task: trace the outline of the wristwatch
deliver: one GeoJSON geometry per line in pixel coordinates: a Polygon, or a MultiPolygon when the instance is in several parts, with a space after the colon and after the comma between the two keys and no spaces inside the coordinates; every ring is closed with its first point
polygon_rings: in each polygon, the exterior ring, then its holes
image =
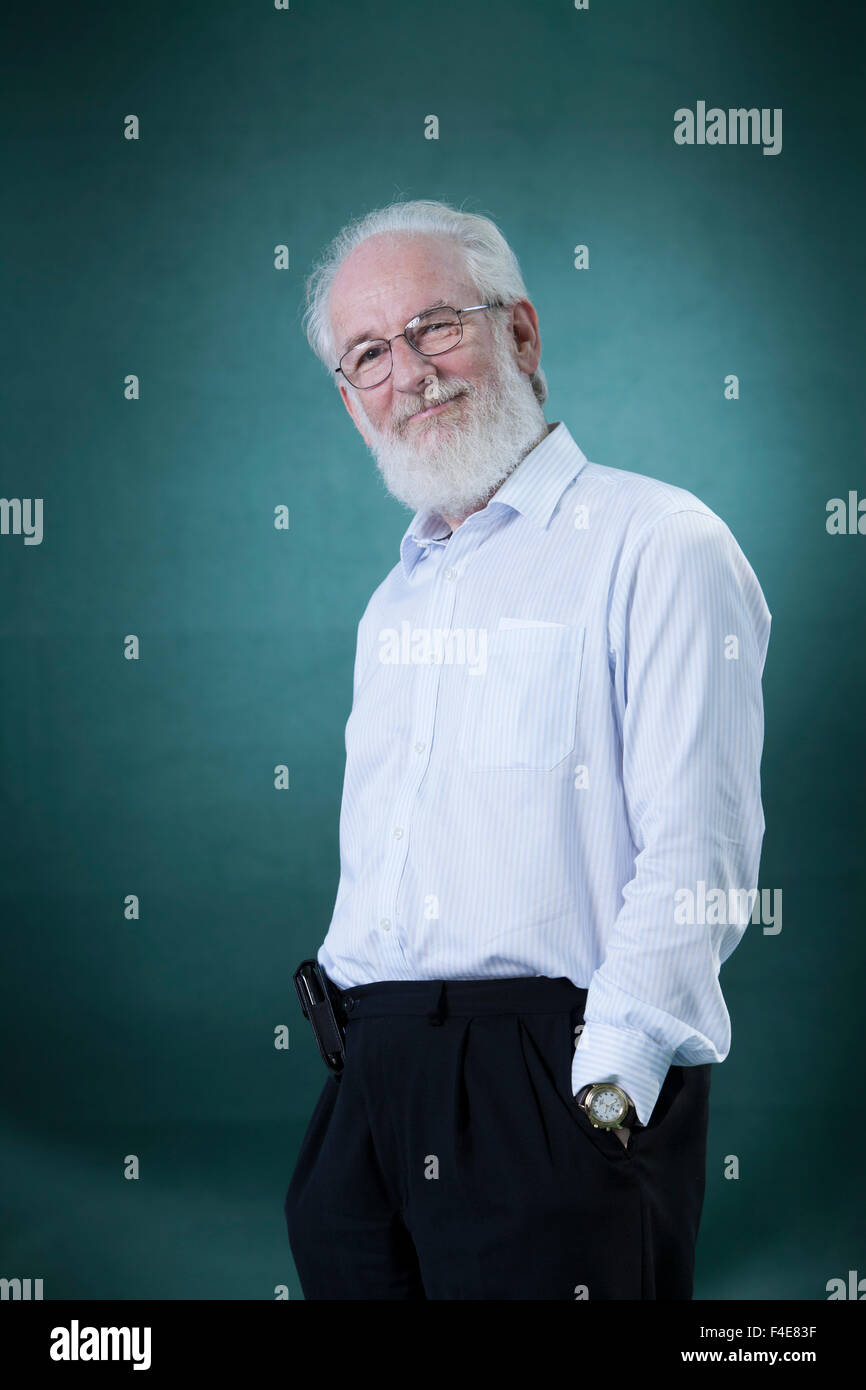
{"type": "Polygon", "coordinates": [[[583,1110],[594,1127],[609,1130],[622,1127],[631,1129],[640,1126],[634,1105],[627,1093],[618,1084],[608,1081],[583,1087],[576,1096],[577,1103],[583,1110]]]}

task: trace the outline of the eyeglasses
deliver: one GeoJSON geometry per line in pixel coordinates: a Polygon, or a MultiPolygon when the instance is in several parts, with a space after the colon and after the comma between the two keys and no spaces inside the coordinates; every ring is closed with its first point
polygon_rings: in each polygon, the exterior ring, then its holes
{"type": "Polygon", "coordinates": [[[498,307],[495,302],[457,309],[446,306],[430,309],[410,320],[402,332],[391,339],[378,339],[366,340],[347,349],[334,373],[342,373],[348,382],[358,389],[367,389],[382,383],[391,373],[393,366],[391,343],[401,336],[422,357],[432,357],[451,350],[459,344],[463,335],[462,315],[471,312],[498,307]]]}

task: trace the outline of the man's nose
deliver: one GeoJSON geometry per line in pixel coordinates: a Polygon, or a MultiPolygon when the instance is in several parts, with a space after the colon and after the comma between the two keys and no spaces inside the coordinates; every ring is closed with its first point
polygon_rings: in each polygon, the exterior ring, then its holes
{"type": "Polygon", "coordinates": [[[392,371],[394,389],[423,396],[426,378],[436,374],[431,360],[424,357],[410,347],[403,336],[392,341],[391,347],[393,364],[392,371]]]}

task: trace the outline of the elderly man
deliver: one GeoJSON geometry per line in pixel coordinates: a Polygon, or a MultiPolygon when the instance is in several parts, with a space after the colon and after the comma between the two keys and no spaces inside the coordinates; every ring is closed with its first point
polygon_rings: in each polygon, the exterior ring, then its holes
{"type": "Polygon", "coordinates": [[[289,1241],[307,1299],[690,1299],[704,1189],[710,1065],[727,1057],[731,1028],[718,974],[749,922],[764,828],[759,775],[763,733],[761,681],[771,618],[756,577],[725,523],[688,490],[587,460],[563,421],[547,423],[538,320],[513,253],[492,221],[425,200],[383,208],[343,229],[309,279],[305,328],[393,495],[414,511],[394,566],[369,599],[358,628],[340,829],[341,872],[332,919],[315,961],[331,1023],[328,1075],[302,1143],[285,1201],[289,1241]]]}

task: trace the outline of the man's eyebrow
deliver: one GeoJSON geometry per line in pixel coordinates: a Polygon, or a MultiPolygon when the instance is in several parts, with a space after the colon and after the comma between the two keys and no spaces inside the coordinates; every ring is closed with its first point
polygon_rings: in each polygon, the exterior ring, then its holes
{"type": "MultiPolygon", "coordinates": [[[[367,330],[354,336],[344,343],[341,352],[341,357],[353,347],[363,342],[379,338],[381,335],[373,330],[367,330]]],[[[426,312],[431,309],[441,307],[446,307],[447,303],[446,299],[439,299],[417,312],[419,313],[411,317],[415,317],[426,312]]]]}

